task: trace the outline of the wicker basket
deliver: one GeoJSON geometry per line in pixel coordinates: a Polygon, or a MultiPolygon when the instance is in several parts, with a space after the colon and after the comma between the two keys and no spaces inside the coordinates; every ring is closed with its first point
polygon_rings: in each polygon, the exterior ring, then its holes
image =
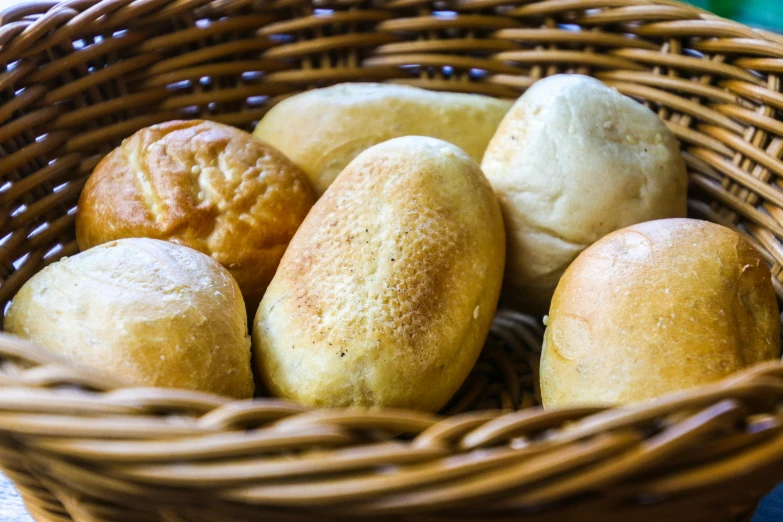
{"type": "MultiPolygon", "coordinates": [[[[783,159],[783,38],[736,24],[668,0],[224,0],[72,0],[22,3],[3,12],[0,29],[0,303],[5,304],[28,278],[47,264],[77,251],[73,227],[76,201],[86,177],[104,154],[138,128],[169,119],[198,116],[250,129],[274,102],[302,90],[345,81],[392,81],[436,89],[514,98],[538,78],[560,72],[590,73],[654,108],[680,138],[691,176],[691,214],[725,224],[747,235],[771,263],[777,294],[783,294],[783,159]]],[[[783,363],[770,363],[719,383],[636,408],[543,410],[535,408],[534,378],[541,332],[540,320],[507,311],[499,313],[483,355],[464,387],[440,417],[403,411],[314,411],[269,399],[238,402],[193,393],[153,389],[124,389],[100,377],[60,365],[41,348],[0,335],[0,466],[16,483],[32,515],[40,522],[99,521],[224,522],[267,520],[577,520],[581,521],[742,520],[783,474],[783,363]]]]}

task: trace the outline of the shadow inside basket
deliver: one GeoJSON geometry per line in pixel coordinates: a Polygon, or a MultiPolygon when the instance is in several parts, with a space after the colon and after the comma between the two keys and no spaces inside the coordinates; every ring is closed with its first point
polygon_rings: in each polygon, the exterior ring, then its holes
{"type": "Polygon", "coordinates": [[[538,376],[539,364],[543,334],[543,324],[539,318],[506,309],[498,311],[484,347],[475,366],[460,389],[443,409],[442,414],[453,415],[471,410],[520,410],[541,404],[538,376]]]}

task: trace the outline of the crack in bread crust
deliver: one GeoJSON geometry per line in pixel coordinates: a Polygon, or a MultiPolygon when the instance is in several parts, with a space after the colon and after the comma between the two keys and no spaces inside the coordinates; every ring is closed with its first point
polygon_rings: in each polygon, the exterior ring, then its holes
{"type": "MultiPolygon", "coordinates": [[[[157,193],[149,172],[144,161],[141,161],[139,148],[143,145],[141,141],[135,141],[131,147],[126,143],[125,152],[125,156],[132,171],[139,188],[139,191],[148,209],[157,223],[161,217],[161,205],[162,201],[157,193]]],[[[151,146],[160,146],[156,140],[151,146]]]]}

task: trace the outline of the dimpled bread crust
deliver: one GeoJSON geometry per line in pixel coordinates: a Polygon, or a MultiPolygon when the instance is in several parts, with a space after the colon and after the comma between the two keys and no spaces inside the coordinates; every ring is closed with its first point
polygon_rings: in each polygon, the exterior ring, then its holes
{"type": "Polygon", "coordinates": [[[355,159],[316,204],[291,243],[260,307],[254,326],[254,360],[268,387],[278,395],[317,406],[382,406],[434,410],[443,405],[458,388],[474,364],[491,324],[500,288],[505,253],[502,219],[491,188],[476,163],[458,148],[438,139],[404,136],[370,148],[355,159]]]}

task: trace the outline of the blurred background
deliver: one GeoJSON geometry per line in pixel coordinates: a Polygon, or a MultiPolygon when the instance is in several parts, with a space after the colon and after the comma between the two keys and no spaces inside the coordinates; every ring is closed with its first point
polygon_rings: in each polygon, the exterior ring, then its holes
{"type": "Polygon", "coordinates": [[[710,11],[722,17],[732,19],[752,26],[783,33],[783,0],[686,0],[685,2],[710,11]]]}

